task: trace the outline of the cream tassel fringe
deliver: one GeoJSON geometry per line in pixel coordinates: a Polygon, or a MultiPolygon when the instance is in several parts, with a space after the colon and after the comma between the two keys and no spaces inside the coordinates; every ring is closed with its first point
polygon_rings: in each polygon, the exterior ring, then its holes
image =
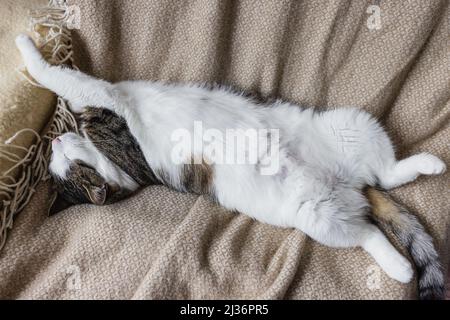
{"type": "MultiPolygon", "coordinates": [[[[14,216],[20,212],[27,205],[35,191],[39,182],[47,180],[49,176],[47,168],[51,152],[51,140],[62,133],[69,131],[77,131],[77,122],[69,110],[67,102],[58,96],[55,112],[51,120],[51,124],[44,136],[31,129],[26,128],[19,131],[4,143],[0,143],[0,158],[13,164],[6,172],[0,172],[0,197],[5,200],[0,204],[0,251],[5,244],[8,230],[12,228],[14,216]],[[28,148],[13,144],[15,139],[22,134],[30,134],[35,136],[35,143],[28,148]],[[17,154],[23,154],[22,158],[17,154]]],[[[57,0],[50,0],[49,5],[45,8],[30,12],[31,25],[40,50],[49,62],[56,65],[65,63],[73,66],[72,55],[72,48],[70,32],[67,27],[67,22],[69,18],[69,11],[65,1],[57,0]]],[[[26,79],[35,85],[40,86],[24,72],[20,72],[26,79]]]]}

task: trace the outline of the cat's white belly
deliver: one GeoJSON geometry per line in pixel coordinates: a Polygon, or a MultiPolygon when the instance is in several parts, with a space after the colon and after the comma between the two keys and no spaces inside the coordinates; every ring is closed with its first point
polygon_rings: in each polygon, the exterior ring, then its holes
{"type": "Polygon", "coordinates": [[[218,165],[214,166],[214,194],[220,204],[229,209],[238,211],[254,218],[260,221],[283,227],[295,227],[297,213],[301,207],[306,201],[319,198],[319,193],[323,193],[325,197],[328,192],[327,188],[332,187],[325,184],[318,185],[315,177],[308,168],[300,166],[285,159],[281,159],[281,167],[278,173],[271,175],[261,175],[258,171],[257,166],[234,166],[218,165]]]}

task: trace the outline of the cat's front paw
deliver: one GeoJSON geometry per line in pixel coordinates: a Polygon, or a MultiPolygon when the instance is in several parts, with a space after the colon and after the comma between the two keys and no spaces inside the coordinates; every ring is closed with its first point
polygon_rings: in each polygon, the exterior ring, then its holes
{"type": "Polygon", "coordinates": [[[15,42],[17,47],[22,53],[28,49],[33,48],[34,50],[35,46],[35,45],[31,37],[26,34],[21,33],[15,38],[15,42]]]}
{"type": "Polygon", "coordinates": [[[34,66],[39,64],[42,56],[31,37],[25,34],[19,34],[15,40],[16,45],[20,52],[23,60],[29,72],[34,66]]]}
{"type": "Polygon", "coordinates": [[[85,105],[80,105],[76,103],[69,103],[68,105],[70,110],[74,113],[80,113],[84,112],[84,111],[86,107],[85,105]]]}

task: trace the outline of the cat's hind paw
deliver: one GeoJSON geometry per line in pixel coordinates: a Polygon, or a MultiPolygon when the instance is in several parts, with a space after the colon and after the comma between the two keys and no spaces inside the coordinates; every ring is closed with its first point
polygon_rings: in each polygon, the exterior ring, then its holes
{"type": "Polygon", "coordinates": [[[392,278],[402,283],[409,283],[413,277],[414,276],[414,272],[411,264],[407,259],[402,257],[404,259],[401,259],[397,261],[388,268],[386,270],[387,274],[392,278]]]}
{"type": "Polygon", "coordinates": [[[417,156],[418,157],[418,161],[419,171],[421,174],[428,175],[438,175],[444,173],[446,170],[446,166],[444,162],[437,157],[431,154],[426,153],[422,153],[417,156]]]}

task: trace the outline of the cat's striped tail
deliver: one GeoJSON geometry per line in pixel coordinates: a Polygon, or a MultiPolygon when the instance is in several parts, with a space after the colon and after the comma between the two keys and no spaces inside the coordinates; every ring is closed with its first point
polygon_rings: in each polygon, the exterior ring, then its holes
{"type": "Polygon", "coordinates": [[[407,248],[417,268],[419,297],[421,300],[440,299],[444,299],[444,274],[439,260],[439,256],[433,244],[433,239],[425,230],[423,226],[419,221],[416,216],[412,215],[407,209],[392,200],[387,193],[369,187],[366,193],[368,199],[372,206],[372,212],[377,222],[383,222],[388,225],[399,239],[402,245],[407,248]]]}

